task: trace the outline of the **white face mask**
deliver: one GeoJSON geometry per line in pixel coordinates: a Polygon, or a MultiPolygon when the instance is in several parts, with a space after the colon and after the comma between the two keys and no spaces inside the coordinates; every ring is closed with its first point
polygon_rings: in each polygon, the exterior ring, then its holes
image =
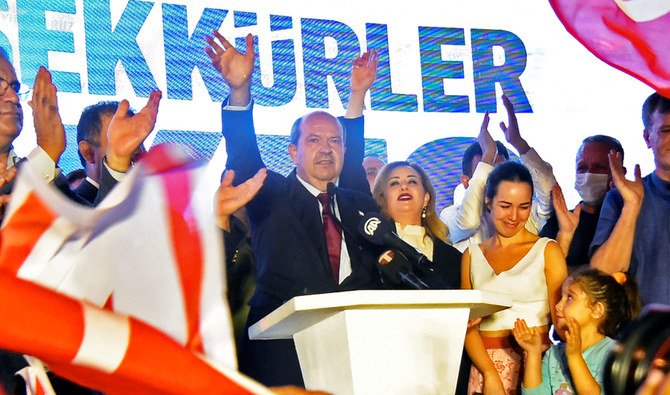
{"type": "Polygon", "coordinates": [[[609,176],[606,174],[602,174],[588,173],[584,173],[576,174],[575,188],[581,197],[584,203],[591,206],[597,206],[603,201],[606,193],[607,192],[609,176]]]}

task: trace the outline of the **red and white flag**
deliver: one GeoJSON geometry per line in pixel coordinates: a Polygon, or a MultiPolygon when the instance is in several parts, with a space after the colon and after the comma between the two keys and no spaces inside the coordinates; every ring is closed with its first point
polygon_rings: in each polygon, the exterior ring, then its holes
{"type": "MultiPolygon", "coordinates": [[[[111,305],[114,311],[136,318],[163,332],[190,352],[201,355],[219,369],[237,370],[230,317],[225,299],[224,264],[221,234],[215,225],[212,207],[214,192],[205,178],[205,167],[189,163],[187,156],[176,146],[163,146],[151,151],[142,160],[96,209],[86,208],[70,201],[51,185],[46,184],[25,164],[17,177],[15,188],[0,231],[0,272],[28,280],[96,306],[111,305]]],[[[88,347],[73,360],[74,365],[86,366],[86,361],[103,355],[111,360],[110,372],[119,367],[114,365],[125,358],[126,349],[92,336],[93,342],[85,336],[88,347]]],[[[116,333],[122,338],[127,331],[123,325],[99,328],[101,332],[116,333]]],[[[23,308],[29,310],[35,307],[26,303],[23,308]]],[[[145,351],[152,352],[148,345],[145,351]]]]}
{"type": "MultiPolygon", "coordinates": [[[[55,292],[39,285],[0,272],[0,316],[11,317],[0,325],[0,348],[37,356],[59,375],[86,386],[111,394],[269,394],[265,388],[230,369],[217,370],[200,357],[157,330],[136,319],[102,309],[55,292]]],[[[40,361],[31,361],[31,367],[21,372],[26,380],[29,394],[48,394],[53,393],[43,369],[37,369],[40,361]]]]}
{"type": "Polygon", "coordinates": [[[649,85],[663,96],[670,97],[670,39],[667,34],[670,29],[670,0],[590,0],[586,1],[566,0],[550,0],[553,9],[568,31],[591,52],[606,63],[635,77],[649,85]]]}

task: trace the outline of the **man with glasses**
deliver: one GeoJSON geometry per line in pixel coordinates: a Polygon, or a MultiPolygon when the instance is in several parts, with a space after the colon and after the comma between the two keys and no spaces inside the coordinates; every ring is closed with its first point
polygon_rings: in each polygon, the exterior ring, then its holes
{"type": "MultiPolygon", "coordinates": [[[[44,68],[40,68],[35,80],[35,90],[30,104],[33,110],[37,147],[30,152],[26,159],[46,182],[54,182],[61,172],[55,167],[65,148],[65,131],[58,110],[56,94],[56,89],[52,82],[50,73],[44,68]]],[[[13,150],[13,142],[19,135],[23,126],[23,109],[20,101],[27,95],[22,90],[9,56],[5,50],[0,47],[0,195],[10,194],[13,187],[13,180],[16,173],[16,166],[21,160],[13,150]]],[[[63,188],[57,181],[56,185],[68,195],[69,188],[63,188]]],[[[1,202],[3,206],[9,199],[4,196],[1,202]]]]}
{"type": "Polygon", "coordinates": [[[18,94],[21,88],[21,84],[17,80],[14,69],[8,59],[7,53],[0,47],[0,181],[2,194],[9,193],[9,186],[5,185],[12,180],[15,173],[14,167],[17,161],[17,158],[12,149],[12,142],[18,137],[23,125],[23,113],[18,94]]]}

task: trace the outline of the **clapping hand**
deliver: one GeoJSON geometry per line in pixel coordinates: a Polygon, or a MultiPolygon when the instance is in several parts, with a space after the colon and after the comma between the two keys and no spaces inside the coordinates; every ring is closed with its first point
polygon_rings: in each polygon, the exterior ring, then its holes
{"type": "Polygon", "coordinates": [[[570,235],[573,235],[579,224],[580,215],[582,208],[582,203],[579,203],[572,212],[568,210],[562,190],[559,184],[555,183],[552,189],[552,197],[553,205],[559,225],[560,232],[565,232],[570,235]]]}
{"type": "Polygon", "coordinates": [[[57,96],[57,90],[52,81],[52,77],[50,73],[45,67],[41,66],[38,71],[35,81],[32,98],[28,103],[32,109],[37,143],[55,163],[58,163],[61,155],[65,149],[66,143],[65,131],[59,111],[57,96]]]}
{"type": "Polygon", "coordinates": [[[542,339],[540,334],[536,328],[529,328],[524,319],[517,319],[515,322],[514,327],[512,332],[516,341],[527,353],[541,354],[542,350],[542,339]]]}
{"type": "Polygon", "coordinates": [[[495,141],[492,137],[488,130],[490,118],[488,111],[485,113],[477,140],[479,144],[482,151],[482,156],[481,161],[488,164],[493,165],[494,162],[497,155],[497,145],[495,141]]]}
{"type": "Polygon", "coordinates": [[[621,153],[611,150],[608,155],[613,181],[615,186],[623,198],[625,206],[632,206],[638,208],[641,206],[644,195],[644,188],[641,177],[641,171],[639,165],[635,165],[634,176],[634,180],[630,181],[625,178],[625,172],[623,166],[623,158],[621,153]]]}
{"type": "Polygon", "coordinates": [[[107,142],[106,161],[108,166],[115,171],[124,172],[130,167],[134,153],[152,131],[155,125],[162,93],[158,91],[152,91],[145,107],[136,114],[132,116],[128,114],[129,104],[127,100],[122,100],[119,104],[116,112],[112,118],[107,131],[107,142]]]}
{"type": "Polygon", "coordinates": [[[504,134],[507,141],[516,149],[519,154],[524,154],[531,148],[521,136],[515,112],[513,105],[506,95],[502,94],[502,98],[503,104],[508,114],[508,125],[501,121],[500,127],[504,134]]]}
{"type": "Polygon", "coordinates": [[[241,208],[253,198],[262,186],[267,174],[267,169],[262,168],[251,178],[237,186],[233,186],[234,170],[227,170],[215,195],[215,212],[218,226],[223,229],[228,231],[230,230],[229,221],[229,217],[236,211],[241,208]]]}

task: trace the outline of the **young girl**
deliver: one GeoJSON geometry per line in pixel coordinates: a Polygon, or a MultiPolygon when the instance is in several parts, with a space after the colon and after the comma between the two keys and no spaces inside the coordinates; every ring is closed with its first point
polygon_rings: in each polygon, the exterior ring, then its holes
{"type": "Polygon", "coordinates": [[[565,341],[550,348],[543,358],[541,354],[541,337],[521,319],[517,319],[513,333],[516,340],[525,352],[525,365],[522,386],[522,394],[597,394],[602,393],[603,366],[611,349],[615,342],[612,338],[618,333],[620,329],[636,317],[640,309],[640,301],[635,281],[627,278],[623,273],[607,274],[597,269],[586,267],[571,274],[563,284],[561,300],[556,306],[556,330],[565,341]]]}

